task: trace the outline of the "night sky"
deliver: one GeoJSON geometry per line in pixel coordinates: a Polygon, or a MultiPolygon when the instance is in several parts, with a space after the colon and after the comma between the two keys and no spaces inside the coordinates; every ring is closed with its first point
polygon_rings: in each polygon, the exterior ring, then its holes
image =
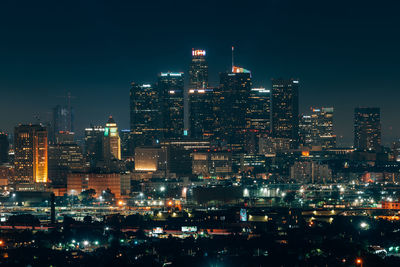
{"type": "Polygon", "coordinates": [[[111,113],[121,128],[129,128],[129,92],[130,82],[154,82],[160,71],[187,71],[193,47],[206,49],[209,63],[211,85],[218,85],[218,73],[229,69],[231,62],[231,44],[236,47],[235,61],[239,66],[252,70],[255,86],[270,87],[270,78],[275,77],[291,77],[300,79],[300,110],[304,112],[311,106],[335,106],[336,133],[344,137],[338,141],[343,144],[351,144],[353,136],[353,108],[357,106],[381,106],[383,129],[383,139],[386,143],[400,136],[399,110],[400,46],[400,5],[393,1],[299,1],[278,0],[252,1],[93,1],[88,0],[50,1],[35,1],[1,0],[0,8],[0,128],[10,132],[17,123],[35,122],[34,116],[39,115],[42,121],[49,120],[51,107],[66,101],[62,98],[69,90],[74,97],[73,102],[76,117],[75,124],[78,135],[82,135],[83,128],[92,124],[104,124],[111,113]]]}

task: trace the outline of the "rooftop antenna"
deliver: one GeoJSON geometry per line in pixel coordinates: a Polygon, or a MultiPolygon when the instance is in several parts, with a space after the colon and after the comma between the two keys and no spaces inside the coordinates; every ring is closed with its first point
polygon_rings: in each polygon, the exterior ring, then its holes
{"type": "Polygon", "coordinates": [[[41,119],[39,114],[34,114],[34,119],[35,119],[37,124],[41,124],[41,119]]]}
{"type": "Polygon", "coordinates": [[[232,46],[232,71],[233,73],[234,65],[234,46],[232,46]]]}
{"type": "Polygon", "coordinates": [[[70,108],[71,106],[71,100],[76,98],[74,95],[73,97],[70,91],[68,91],[66,95],[62,96],[57,96],[57,98],[65,98],[65,103],[67,108],[70,108]]]}

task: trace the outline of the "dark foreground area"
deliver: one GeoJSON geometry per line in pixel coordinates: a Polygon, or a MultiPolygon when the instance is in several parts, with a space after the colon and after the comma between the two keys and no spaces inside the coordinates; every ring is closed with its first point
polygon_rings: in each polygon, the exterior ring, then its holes
{"type": "MultiPolygon", "coordinates": [[[[102,222],[78,222],[68,219],[64,223],[44,231],[38,228],[19,230],[15,228],[1,231],[0,262],[2,266],[162,266],[363,266],[400,266],[399,247],[395,245],[400,243],[400,222],[380,220],[364,220],[360,228],[360,217],[340,217],[330,223],[319,222],[311,223],[300,223],[295,227],[290,226],[284,227],[272,223],[248,224],[246,228],[231,228],[228,235],[211,234],[206,230],[179,236],[165,232],[157,234],[155,230],[149,230],[144,227],[152,222],[143,220],[130,225],[128,219],[123,220],[118,224],[112,225],[111,221],[116,218],[110,218],[102,222]],[[381,248],[385,251],[378,252],[377,247],[381,248]]],[[[174,221],[166,221],[164,227],[174,227],[174,221]]]]}

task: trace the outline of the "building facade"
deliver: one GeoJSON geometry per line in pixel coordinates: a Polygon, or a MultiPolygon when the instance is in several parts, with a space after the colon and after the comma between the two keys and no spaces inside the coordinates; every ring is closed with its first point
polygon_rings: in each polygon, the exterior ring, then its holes
{"type": "Polygon", "coordinates": [[[8,162],[9,144],[8,136],[6,133],[2,132],[0,132],[0,164],[6,163],[8,162]]]}
{"type": "Polygon", "coordinates": [[[189,69],[189,89],[198,89],[207,88],[208,86],[208,65],[206,59],[206,51],[204,50],[198,50],[192,49],[192,60],[189,69]]]}
{"type": "Polygon", "coordinates": [[[297,183],[324,183],[332,181],[332,171],[327,164],[323,164],[319,162],[313,161],[296,161],[293,165],[290,170],[290,174],[291,178],[297,183]]]}
{"type": "Polygon", "coordinates": [[[92,126],[90,127],[85,129],[85,149],[84,154],[88,165],[93,168],[97,165],[97,163],[103,159],[103,140],[105,129],[104,127],[100,126],[92,126]]]}
{"type": "Polygon", "coordinates": [[[67,180],[67,195],[79,195],[83,191],[90,189],[94,189],[96,193],[95,196],[98,197],[102,194],[102,191],[109,189],[114,194],[116,198],[121,198],[121,175],[118,173],[69,173],[67,180]]]}
{"type": "Polygon", "coordinates": [[[54,143],[55,136],[58,132],[62,131],[63,132],[74,132],[74,121],[73,110],[71,106],[70,105],[66,106],[57,105],[57,106],[53,108],[52,124],[50,137],[50,141],[54,143]]]}
{"type": "Polygon", "coordinates": [[[234,66],[231,72],[220,73],[220,90],[219,94],[220,99],[218,105],[220,108],[218,116],[220,125],[219,130],[222,139],[225,140],[228,144],[239,145],[244,143],[243,133],[246,128],[246,119],[248,102],[252,85],[251,78],[251,74],[248,70],[234,66]]]}
{"type": "Polygon", "coordinates": [[[15,160],[14,158],[15,172],[15,183],[20,184],[48,183],[48,134],[46,128],[41,125],[20,125],[15,127],[14,134],[15,160]]]}
{"type": "Polygon", "coordinates": [[[371,108],[367,107],[365,108],[355,108],[354,113],[354,146],[357,150],[362,151],[381,151],[381,131],[380,112],[380,108],[371,108]]]}
{"type": "Polygon", "coordinates": [[[103,157],[104,161],[119,160],[121,160],[121,142],[118,130],[118,127],[114,119],[113,119],[111,115],[108,120],[104,129],[103,150],[103,157]]]}
{"type": "Polygon", "coordinates": [[[267,89],[263,88],[251,88],[248,104],[246,123],[246,128],[260,131],[264,133],[270,132],[270,118],[271,112],[270,114],[271,104],[271,91],[267,89]]]}
{"type": "Polygon", "coordinates": [[[334,109],[332,107],[314,108],[313,107],[311,115],[303,115],[301,116],[299,125],[300,141],[302,145],[310,147],[319,147],[323,149],[328,149],[336,147],[336,135],[334,134],[333,123],[333,113],[334,109]]]}
{"type": "Polygon", "coordinates": [[[130,98],[130,128],[137,141],[137,146],[151,145],[161,138],[163,133],[162,128],[162,114],[161,109],[163,106],[161,95],[157,87],[152,84],[138,84],[133,82],[131,83],[130,98]]]}
{"type": "Polygon", "coordinates": [[[67,184],[67,177],[68,173],[75,172],[79,172],[83,171],[84,167],[84,160],[82,150],[78,144],[74,143],[57,143],[59,144],[50,145],[48,153],[49,160],[49,179],[52,183],[52,187],[66,188],[67,184]]]}
{"type": "Polygon", "coordinates": [[[216,117],[214,110],[214,101],[215,95],[214,88],[205,88],[203,89],[189,89],[188,95],[189,101],[189,112],[190,134],[191,138],[202,139],[208,139],[214,136],[215,130],[214,126],[216,117]]]}
{"type": "Polygon", "coordinates": [[[299,141],[299,108],[298,89],[299,81],[292,79],[288,80],[280,79],[272,79],[272,93],[271,98],[272,106],[271,110],[272,114],[272,136],[279,138],[286,138],[291,139],[291,148],[297,148],[299,141]]]}
{"type": "Polygon", "coordinates": [[[165,73],[160,73],[157,86],[160,94],[161,104],[162,126],[164,133],[164,138],[171,138],[178,139],[183,137],[184,131],[184,74],[181,72],[176,73],[172,72],[165,73]]]}

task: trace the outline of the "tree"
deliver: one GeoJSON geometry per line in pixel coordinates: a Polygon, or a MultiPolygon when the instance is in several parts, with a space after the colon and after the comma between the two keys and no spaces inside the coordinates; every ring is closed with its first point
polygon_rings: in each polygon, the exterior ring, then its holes
{"type": "Polygon", "coordinates": [[[115,193],[114,195],[108,187],[107,189],[103,191],[101,195],[105,202],[111,202],[114,200],[115,196],[115,193]]]}
{"type": "Polygon", "coordinates": [[[92,201],[93,201],[94,198],[96,194],[96,191],[93,189],[89,189],[84,191],[79,194],[79,200],[84,203],[88,203],[92,201]]]}
{"type": "Polygon", "coordinates": [[[295,196],[296,192],[294,191],[290,191],[286,193],[283,199],[286,203],[290,204],[291,203],[295,200],[295,196]]]}

